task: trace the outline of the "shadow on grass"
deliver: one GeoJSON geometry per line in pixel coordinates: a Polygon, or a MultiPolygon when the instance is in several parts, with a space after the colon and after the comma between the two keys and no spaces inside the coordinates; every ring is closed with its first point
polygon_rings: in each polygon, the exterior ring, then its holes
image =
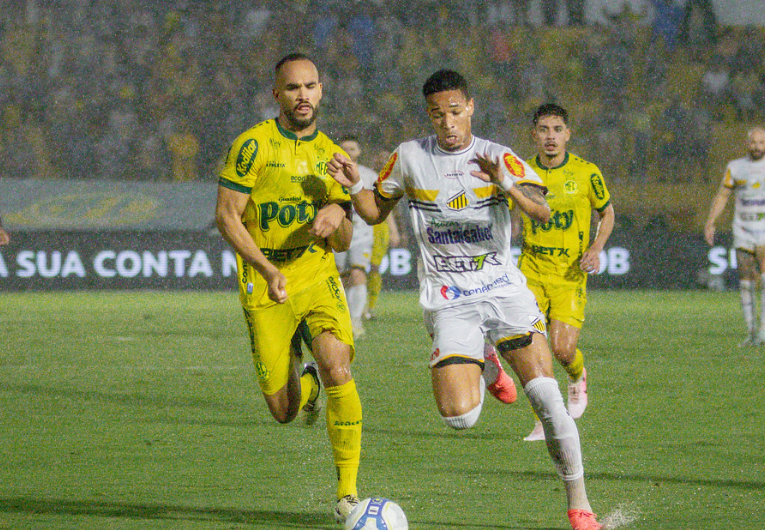
{"type": "MultiPolygon", "coordinates": [[[[684,477],[676,477],[638,474],[623,474],[588,472],[585,477],[589,480],[648,482],[655,487],[665,484],[687,485],[761,491],[765,488],[765,482],[749,481],[703,479],[684,477]]],[[[528,480],[545,480],[558,481],[558,476],[554,471],[546,472],[524,471],[525,472],[481,469],[479,473],[483,476],[492,475],[500,477],[513,477],[528,480]]],[[[474,469],[452,467],[430,468],[430,472],[450,474],[462,474],[472,476],[478,472],[474,469]]]]}
{"type": "Polygon", "coordinates": [[[202,521],[262,525],[266,528],[272,528],[274,524],[284,528],[319,529],[328,529],[337,530],[337,525],[331,520],[329,512],[281,512],[237,509],[233,508],[209,508],[148,504],[134,504],[78,500],[51,499],[41,500],[24,497],[18,498],[0,498],[0,513],[18,513],[31,515],[87,516],[155,520],[202,521]]]}
{"type": "MultiPolygon", "coordinates": [[[[84,516],[146,520],[189,521],[200,521],[254,525],[272,530],[276,524],[280,528],[318,529],[335,530],[339,528],[330,518],[330,514],[326,512],[281,512],[237,509],[233,508],[201,508],[178,506],[147,504],[128,504],[124,503],[54,499],[39,500],[26,497],[17,498],[0,498],[0,513],[15,513],[27,515],[68,516],[84,516]]],[[[452,522],[428,521],[410,521],[418,526],[437,529],[472,530],[488,529],[495,530],[521,530],[526,527],[491,524],[456,524],[452,522]]]]}

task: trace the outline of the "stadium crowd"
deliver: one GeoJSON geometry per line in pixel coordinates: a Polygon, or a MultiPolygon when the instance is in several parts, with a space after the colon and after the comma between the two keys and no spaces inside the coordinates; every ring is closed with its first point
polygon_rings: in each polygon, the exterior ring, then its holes
{"type": "Polygon", "coordinates": [[[682,8],[672,0],[650,0],[651,10],[635,11],[628,2],[603,14],[603,22],[587,23],[582,17],[584,1],[568,1],[565,13],[554,0],[542,0],[542,24],[529,24],[528,1],[493,0],[478,4],[465,0],[372,1],[351,3],[338,0],[215,0],[208,2],[174,0],[27,0],[27,3],[0,1],[0,176],[9,177],[157,180],[189,180],[213,178],[232,138],[248,126],[278,113],[269,85],[273,63],[288,50],[307,51],[320,63],[325,87],[321,128],[334,137],[353,131],[368,144],[389,148],[402,139],[427,134],[419,91],[422,82],[437,66],[458,69],[470,80],[481,110],[475,134],[512,145],[527,145],[530,111],[542,102],[557,101],[570,108],[577,134],[571,149],[585,156],[596,152],[599,165],[613,182],[718,179],[707,171],[709,149],[721,124],[765,119],[765,34],[761,28],[718,27],[709,1],[688,0],[682,8]]]}

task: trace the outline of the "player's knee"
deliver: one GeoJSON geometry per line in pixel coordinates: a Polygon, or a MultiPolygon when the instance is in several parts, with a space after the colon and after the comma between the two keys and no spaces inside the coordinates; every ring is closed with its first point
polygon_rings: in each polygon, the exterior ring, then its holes
{"type": "Polygon", "coordinates": [[[538,377],[530,381],[525,385],[524,390],[536,414],[543,422],[567,414],[563,399],[558,386],[557,380],[549,377],[538,377]]]}
{"type": "Polygon", "coordinates": [[[480,416],[482,406],[479,404],[478,406],[463,414],[455,416],[442,416],[443,419],[447,426],[457,430],[462,430],[472,428],[477,422],[480,416]]]}

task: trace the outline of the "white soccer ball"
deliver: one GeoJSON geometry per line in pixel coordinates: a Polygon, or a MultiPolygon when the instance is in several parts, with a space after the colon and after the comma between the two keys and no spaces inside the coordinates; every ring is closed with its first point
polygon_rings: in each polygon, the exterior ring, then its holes
{"type": "Polygon", "coordinates": [[[396,503],[388,499],[379,498],[367,498],[359,502],[346,520],[345,525],[345,530],[408,530],[408,524],[407,519],[401,507],[396,503]]]}

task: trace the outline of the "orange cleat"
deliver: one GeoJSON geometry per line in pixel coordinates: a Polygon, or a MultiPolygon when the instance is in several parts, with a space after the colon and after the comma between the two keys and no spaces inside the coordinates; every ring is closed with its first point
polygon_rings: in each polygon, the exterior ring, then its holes
{"type": "Polygon", "coordinates": [[[484,355],[485,362],[490,362],[495,365],[498,371],[498,375],[493,383],[487,386],[488,391],[497,399],[501,402],[506,404],[510,404],[515,402],[517,398],[517,392],[515,384],[512,378],[505,372],[497,355],[493,347],[486,347],[484,355]]]}
{"type": "Polygon", "coordinates": [[[597,522],[595,514],[584,510],[576,509],[570,509],[567,513],[571,525],[573,530],[599,530],[603,528],[601,524],[597,522]]]}

